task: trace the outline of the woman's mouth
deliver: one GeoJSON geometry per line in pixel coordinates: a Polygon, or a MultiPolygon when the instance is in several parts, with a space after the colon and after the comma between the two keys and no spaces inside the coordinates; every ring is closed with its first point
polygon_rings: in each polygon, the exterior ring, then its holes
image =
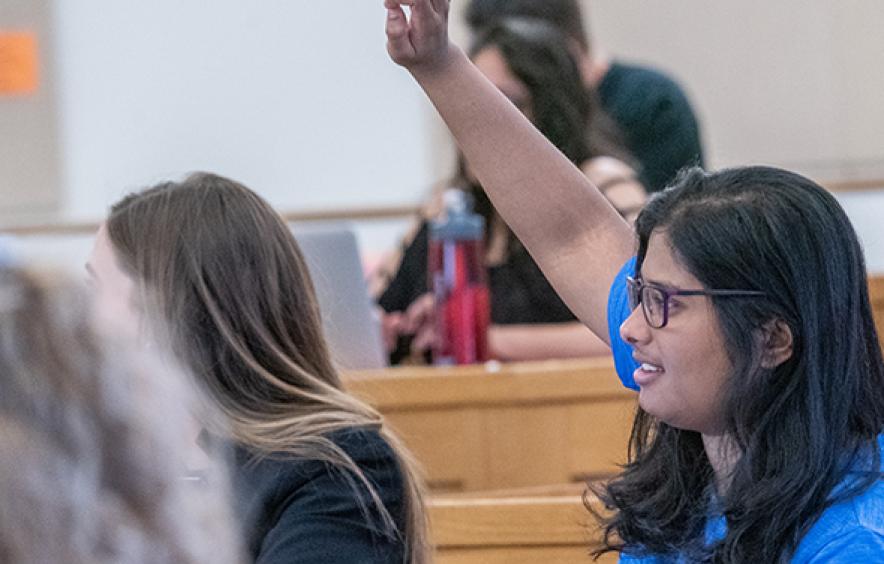
{"type": "Polygon", "coordinates": [[[647,385],[661,376],[665,371],[661,366],[646,362],[642,362],[639,367],[634,373],[634,380],[637,385],[641,387],[647,385]]]}

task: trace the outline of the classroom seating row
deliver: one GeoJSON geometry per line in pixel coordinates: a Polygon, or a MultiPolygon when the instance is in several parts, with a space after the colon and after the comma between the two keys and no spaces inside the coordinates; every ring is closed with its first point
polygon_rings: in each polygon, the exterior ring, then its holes
{"type": "Polygon", "coordinates": [[[580,483],[613,475],[625,460],[627,443],[635,410],[636,394],[622,387],[617,379],[610,359],[587,359],[438,368],[430,367],[400,367],[383,370],[352,373],[347,378],[348,389],[377,408],[400,435],[425,469],[431,491],[438,493],[486,490],[564,483],[580,483]]]}
{"type": "MultiPolygon", "coordinates": [[[[380,410],[424,466],[431,492],[442,493],[477,491],[565,483],[581,483],[614,475],[625,458],[636,402],[636,393],[622,388],[609,358],[449,367],[404,367],[348,373],[348,388],[380,410]]],[[[884,275],[869,278],[871,302],[877,326],[884,329],[884,275]]],[[[884,347],[884,330],[878,334],[884,347]]]]}
{"type": "MultiPolygon", "coordinates": [[[[567,564],[590,561],[589,552],[599,539],[599,531],[579,492],[570,491],[544,495],[495,497],[487,495],[472,497],[436,497],[429,502],[430,528],[436,551],[435,561],[439,564],[524,564],[542,562],[546,564],[567,564]]],[[[597,562],[604,564],[617,562],[617,555],[609,553],[601,557],[597,562]]],[[[591,499],[594,509],[599,509],[598,501],[591,499]]]]}

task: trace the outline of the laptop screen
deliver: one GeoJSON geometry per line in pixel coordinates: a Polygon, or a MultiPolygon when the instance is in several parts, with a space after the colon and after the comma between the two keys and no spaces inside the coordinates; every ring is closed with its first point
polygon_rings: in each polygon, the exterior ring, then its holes
{"type": "Polygon", "coordinates": [[[305,257],[316,291],[326,336],[332,356],[338,367],[345,369],[374,369],[386,366],[387,360],[380,332],[380,321],[376,313],[374,304],[369,296],[354,232],[347,226],[311,228],[296,224],[290,227],[305,257]]]}

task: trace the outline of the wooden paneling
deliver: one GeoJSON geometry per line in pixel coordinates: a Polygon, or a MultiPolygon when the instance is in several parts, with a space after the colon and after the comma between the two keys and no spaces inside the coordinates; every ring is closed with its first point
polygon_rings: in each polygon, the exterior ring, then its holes
{"type": "Polygon", "coordinates": [[[609,358],[458,367],[406,367],[349,374],[347,386],[350,390],[379,409],[423,465],[432,491],[450,492],[504,489],[564,483],[613,475],[625,458],[627,441],[635,408],[636,394],[620,385],[609,358]]]}
{"type": "MultiPolygon", "coordinates": [[[[339,222],[406,218],[413,217],[418,213],[419,207],[412,205],[402,205],[398,206],[350,208],[295,212],[282,212],[281,215],[286,222],[339,222]]],[[[46,221],[4,225],[0,226],[0,232],[12,235],[23,236],[46,235],[71,235],[96,233],[100,221],[65,222],[61,221],[46,221]]]]}
{"type": "Polygon", "coordinates": [[[442,409],[410,412],[395,412],[385,414],[385,419],[406,443],[425,469],[433,469],[427,476],[427,483],[432,492],[448,492],[471,491],[482,489],[486,483],[484,475],[477,470],[487,465],[487,450],[484,443],[485,437],[475,430],[482,427],[482,416],[479,409],[451,410],[442,409]]]}
{"type": "MultiPolygon", "coordinates": [[[[514,497],[438,498],[430,501],[429,508],[432,537],[436,547],[436,564],[514,564],[529,563],[560,564],[591,561],[588,555],[590,548],[598,539],[597,527],[579,495],[541,497],[514,497]]],[[[617,561],[617,556],[608,554],[598,561],[604,563],[617,561]]]]}
{"type": "Polygon", "coordinates": [[[884,276],[871,276],[869,279],[870,301],[878,333],[879,342],[884,348],[884,276]]]}

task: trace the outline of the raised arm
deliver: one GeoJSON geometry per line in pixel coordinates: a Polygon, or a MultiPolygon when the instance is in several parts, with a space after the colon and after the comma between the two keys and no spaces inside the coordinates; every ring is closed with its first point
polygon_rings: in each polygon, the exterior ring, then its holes
{"type": "Polygon", "coordinates": [[[394,61],[408,69],[427,94],[450,129],[494,205],[535,259],[562,298],[577,316],[604,341],[608,342],[606,307],[608,291],[617,272],[632,253],[634,243],[632,230],[578,168],[565,157],[475,68],[462,51],[449,42],[447,31],[449,0],[386,0],[388,51],[394,61]],[[412,10],[408,19],[403,8],[406,4],[412,10]]]}

